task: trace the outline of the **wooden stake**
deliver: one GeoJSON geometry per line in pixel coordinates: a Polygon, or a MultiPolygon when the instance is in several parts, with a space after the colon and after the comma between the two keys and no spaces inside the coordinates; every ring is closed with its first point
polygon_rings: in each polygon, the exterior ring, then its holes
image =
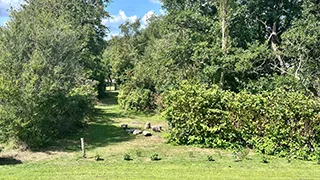
{"type": "Polygon", "coordinates": [[[86,155],[84,142],[84,138],[79,139],[81,140],[82,156],[84,158],[86,158],[86,155]]]}

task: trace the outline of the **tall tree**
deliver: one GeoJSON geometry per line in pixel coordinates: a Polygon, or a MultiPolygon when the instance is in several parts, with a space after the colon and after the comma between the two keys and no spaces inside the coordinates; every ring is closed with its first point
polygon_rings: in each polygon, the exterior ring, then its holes
{"type": "Polygon", "coordinates": [[[283,53],[286,59],[286,63],[288,68],[287,73],[299,80],[303,85],[311,90],[315,95],[319,96],[319,88],[320,76],[319,72],[320,68],[320,53],[319,48],[315,48],[320,46],[320,17],[319,13],[320,7],[320,2],[315,0],[305,0],[303,3],[303,10],[301,18],[294,20],[291,27],[287,31],[283,33],[282,38],[283,42],[281,48],[283,49],[283,53]]]}
{"type": "Polygon", "coordinates": [[[93,74],[87,70],[94,71],[87,63],[92,64],[94,59],[98,57],[103,45],[102,36],[98,23],[103,16],[93,10],[96,8],[104,11],[101,1],[78,1],[44,0],[29,0],[20,10],[11,12],[11,18],[6,27],[0,29],[0,125],[0,134],[1,140],[13,139],[24,142],[31,147],[37,147],[48,143],[56,137],[60,137],[71,131],[76,130],[84,121],[93,107],[94,95],[93,87],[94,83],[88,79],[93,74]]]}
{"type": "Polygon", "coordinates": [[[49,13],[54,17],[58,19],[62,17],[68,20],[71,28],[78,32],[78,37],[81,42],[82,40],[82,55],[83,57],[81,61],[82,65],[86,70],[90,77],[92,79],[98,82],[96,88],[99,94],[99,96],[103,96],[104,92],[104,87],[106,76],[104,72],[104,68],[105,64],[102,60],[102,56],[106,45],[104,38],[106,37],[107,29],[102,23],[102,20],[110,16],[105,9],[109,2],[109,0],[88,0],[84,1],[74,0],[28,0],[24,6],[29,8],[23,8],[31,14],[35,14],[37,11],[41,11],[49,13]]]}
{"type": "Polygon", "coordinates": [[[280,1],[276,0],[241,0],[240,3],[247,8],[247,14],[242,14],[248,17],[259,25],[260,30],[257,32],[259,36],[259,40],[263,43],[267,40],[269,42],[272,49],[276,57],[277,63],[273,65],[276,69],[282,73],[286,73],[285,61],[282,56],[279,47],[281,43],[281,36],[292,24],[293,20],[299,17],[301,13],[301,6],[303,1],[299,0],[284,0],[280,1]]]}

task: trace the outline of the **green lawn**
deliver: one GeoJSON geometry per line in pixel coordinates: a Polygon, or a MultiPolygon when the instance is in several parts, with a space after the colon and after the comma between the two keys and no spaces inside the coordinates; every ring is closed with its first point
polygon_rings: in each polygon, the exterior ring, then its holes
{"type": "Polygon", "coordinates": [[[138,113],[128,112],[122,110],[117,106],[116,93],[109,93],[109,98],[97,105],[97,110],[96,115],[91,121],[86,129],[79,133],[67,139],[58,141],[51,147],[40,152],[27,152],[5,151],[0,156],[0,179],[69,179],[86,179],[90,180],[97,179],[192,179],[292,179],[300,180],[313,179],[320,179],[320,166],[315,162],[310,162],[294,160],[290,163],[285,159],[275,158],[271,158],[269,163],[262,163],[262,156],[252,152],[243,160],[239,162],[235,162],[231,152],[222,150],[212,149],[203,149],[194,147],[180,146],[175,146],[166,143],[165,137],[165,132],[159,133],[153,133],[153,137],[145,137],[141,135],[135,136],[127,133],[119,127],[123,123],[127,123],[131,127],[143,129],[145,123],[150,122],[154,125],[163,125],[165,128],[165,123],[160,116],[150,116],[138,113]],[[85,138],[87,150],[87,159],[81,158],[81,153],[79,141],[81,137],[85,138]],[[155,153],[159,154],[161,161],[151,161],[150,156],[155,153]],[[125,153],[129,154],[133,160],[129,161],[122,160],[125,153]],[[207,161],[207,155],[212,155],[216,161],[213,162],[207,161]],[[94,157],[98,155],[105,160],[95,162],[94,157]],[[11,159],[2,159],[10,155],[11,159]]]}

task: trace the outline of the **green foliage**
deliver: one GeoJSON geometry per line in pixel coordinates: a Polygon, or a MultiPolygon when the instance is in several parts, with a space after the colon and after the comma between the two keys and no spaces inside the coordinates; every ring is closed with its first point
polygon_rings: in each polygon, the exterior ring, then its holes
{"type": "Polygon", "coordinates": [[[143,111],[145,112],[153,110],[155,108],[154,101],[154,97],[152,92],[148,89],[139,89],[141,88],[134,89],[127,85],[122,85],[121,88],[120,92],[118,96],[118,100],[119,104],[123,109],[137,111],[143,111]]]}
{"type": "Polygon", "coordinates": [[[247,159],[247,155],[248,156],[250,151],[248,150],[250,149],[245,148],[244,149],[240,149],[234,150],[232,154],[235,162],[239,162],[244,160],[247,159]]]}
{"type": "Polygon", "coordinates": [[[131,161],[132,159],[130,155],[126,153],[123,155],[123,159],[127,161],[131,161]]]}
{"type": "Polygon", "coordinates": [[[318,151],[317,150],[316,155],[317,164],[320,164],[320,152],[318,151]]]}
{"type": "Polygon", "coordinates": [[[0,124],[1,128],[0,133],[1,141],[6,141],[12,139],[26,143],[31,148],[36,148],[47,144],[58,137],[63,137],[69,133],[73,132],[83,125],[93,109],[93,104],[95,97],[94,87],[96,83],[90,80],[83,65],[84,56],[89,54],[84,54],[83,44],[76,29],[71,27],[69,16],[67,11],[58,16],[53,9],[57,5],[55,1],[41,1],[32,0],[19,11],[12,11],[12,20],[8,22],[8,25],[0,30],[0,55],[0,124]],[[38,7],[40,10],[35,11],[38,7]]]}
{"type": "Polygon", "coordinates": [[[151,161],[158,161],[162,159],[158,157],[160,156],[156,153],[153,153],[150,157],[151,161]]]}
{"type": "Polygon", "coordinates": [[[221,91],[215,85],[211,90],[206,90],[205,86],[183,82],[180,89],[170,91],[165,99],[165,108],[166,106],[165,116],[170,127],[170,141],[176,142],[180,144],[196,144],[203,145],[207,147],[230,147],[233,143],[239,139],[237,134],[230,123],[226,123],[230,120],[225,101],[228,99],[224,94],[228,94],[221,91]]]}
{"type": "Polygon", "coordinates": [[[142,157],[142,152],[140,150],[136,150],[136,152],[135,152],[137,156],[138,157],[142,157]]]}
{"type": "Polygon", "coordinates": [[[270,163],[270,157],[266,156],[268,155],[263,155],[262,158],[261,162],[266,164],[269,163],[270,163]]]}
{"type": "Polygon", "coordinates": [[[319,142],[319,130],[318,125],[320,122],[319,116],[320,110],[320,104],[317,100],[313,100],[302,94],[297,92],[290,92],[280,89],[269,92],[262,92],[258,94],[250,94],[245,92],[235,93],[220,90],[218,87],[214,86],[210,88],[202,85],[183,82],[180,88],[171,90],[166,98],[165,103],[166,108],[165,115],[170,127],[170,133],[169,140],[181,144],[196,144],[207,147],[229,148],[252,147],[261,152],[270,155],[278,155],[286,158],[288,153],[297,158],[306,159],[314,159],[315,154],[314,150],[319,142]]]}
{"type": "Polygon", "coordinates": [[[103,161],[104,159],[100,156],[102,155],[97,154],[97,156],[96,154],[94,158],[95,160],[96,161],[103,161]]]}
{"type": "Polygon", "coordinates": [[[212,155],[208,155],[207,158],[208,161],[213,162],[215,161],[214,157],[212,155]]]}

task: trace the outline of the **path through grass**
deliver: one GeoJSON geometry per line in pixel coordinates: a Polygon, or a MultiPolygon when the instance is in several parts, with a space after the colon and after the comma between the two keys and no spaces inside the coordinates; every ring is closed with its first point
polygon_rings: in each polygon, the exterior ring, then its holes
{"type": "Polygon", "coordinates": [[[166,143],[164,136],[165,132],[159,133],[155,133],[150,137],[145,137],[141,135],[135,136],[124,131],[120,126],[123,123],[127,123],[131,128],[143,129],[145,123],[150,122],[154,125],[166,125],[161,116],[150,116],[139,113],[127,112],[119,108],[116,99],[117,92],[109,93],[109,97],[96,106],[97,111],[95,116],[83,131],[67,139],[58,141],[51,147],[41,152],[3,152],[0,157],[5,158],[5,156],[11,155],[7,162],[20,162],[18,163],[6,163],[0,158],[0,179],[83,179],[195,179],[294,179],[298,180],[307,179],[320,179],[320,166],[315,162],[310,162],[294,160],[290,163],[285,159],[271,158],[269,163],[262,163],[262,156],[251,152],[241,162],[236,162],[232,156],[232,152],[214,149],[205,149],[183,146],[174,146],[166,143]],[[87,159],[81,158],[81,152],[79,142],[80,137],[85,137],[87,149],[87,159]],[[155,153],[159,154],[161,161],[151,161],[150,156],[155,153]],[[129,154],[133,160],[129,161],[123,160],[123,154],[129,154]],[[211,162],[207,161],[207,155],[212,155],[215,161],[211,162]],[[103,161],[94,161],[96,156],[102,157],[103,161]]]}

